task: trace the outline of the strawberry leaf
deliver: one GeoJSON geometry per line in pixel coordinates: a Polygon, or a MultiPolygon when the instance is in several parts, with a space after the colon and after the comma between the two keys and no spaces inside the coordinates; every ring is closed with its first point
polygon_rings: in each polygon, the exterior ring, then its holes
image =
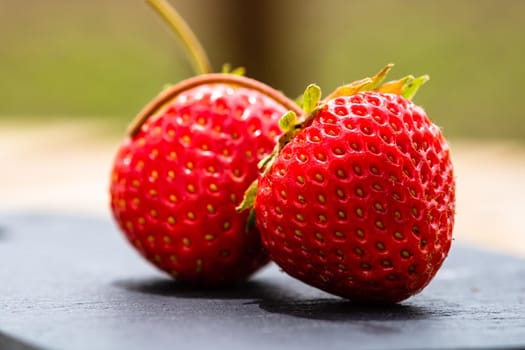
{"type": "Polygon", "coordinates": [[[376,91],[387,93],[391,93],[399,95],[401,95],[405,86],[414,80],[414,78],[411,74],[398,80],[390,81],[383,84],[377,88],[376,87],[376,91]]]}
{"type": "Polygon", "coordinates": [[[337,89],[324,99],[324,101],[327,101],[337,97],[346,96],[350,96],[355,94],[361,91],[366,90],[373,84],[373,80],[370,78],[365,78],[337,88],[337,89]]]}
{"type": "Polygon", "coordinates": [[[223,64],[221,71],[222,73],[226,73],[226,74],[231,72],[232,71],[232,67],[230,63],[227,62],[223,64]]]}
{"type": "Polygon", "coordinates": [[[272,165],[284,145],[291,140],[296,133],[299,125],[300,127],[299,119],[296,113],[290,110],[285,113],[279,120],[279,125],[283,133],[279,138],[278,142],[275,146],[271,153],[262,159],[258,164],[258,168],[265,173],[272,165]]]}
{"type": "Polygon", "coordinates": [[[411,100],[415,95],[421,86],[425,83],[430,79],[428,75],[424,75],[413,79],[405,84],[402,89],[401,95],[407,99],[411,100]]]}
{"type": "Polygon", "coordinates": [[[262,169],[266,168],[266,167],[270,160],[274,157],[275,153],[275,146],[274,149],[269,155],[267,155],[259,161],[257,165],[258,169],[262,169]]]}
{"type": "Polygon", "coordinates": [[[383,68],[374,76],[371,79],[371,84],[369,87],[370,91],[378,87],[386,77],[394,65],[395,64],[389,63],[383,68]]]}
{"type": "Polygon", "coordinates": [[[382,83],[394,65],[389,63],[371,78],[365,78],[339,87],[322,101],[326,101],[343,96],[350,96],[363,91],[372,90],[380,92],[397,94],[411,100],[418,90],[429,78],[426,74],[417,78],[411,75],[409,75],[400,79],[382,83]]]}
{"type": "Polygon", "coordinates": [[[287,111],[280,119],[279,121],[279,125],[280,129],[284,132],[287,132],[293,129],[293,128],[297,122],[297,116],[295,112],[291,111],[287,111]]]}
{"type": "Polygon", "coordinates": [[[321,96],[321,90],[319,86],[315,84],[312,84],[308,85],[303,95],[303,110],[305,114],[310,114],[317,106],[320,100],[321,96]]]}
{"type": "Polygon", "coordinates": [[[394,65],[390,63],[383,67],[377,74],[370,78],[365,78],[339,87],[327,97],[324,100],[326,101],[337,97],[344,96],[349,96],[353,95],[362,91],[371,90],[377,89],[388,74],[394,65]]]}
{"type": "Polygon", "coordinates": [[[239,212],[252,208],[254,204],[257,192],[258,186],[258,180],[254,180],[256,181],[253,181],[245,192],[244,195],[242,202],[235,209],[239,212]]]}
{"type": "Polygon", "coordinates": [[[224,63],[221,71],[222,73],[231,74],[239,76],[244,76],[246,72],[246,69],[243,67],[232,68],[231,64],[229,63],[224,63]]]}
{"type": "Polygon", "coordinates": [[[246,68],[241,66],[236,68],[231,71],[231,74],[240,76],[244,76],[246,72],[246,68]]]}
{"type": "Polygon", "coordinates": [[[280,149],[279,146],[279,144],[277,144],[274,148],[272,152],[268,155],[259,161],[258,165],[257,163],[258,169],[266,169],[272,164],[280,149]]]}

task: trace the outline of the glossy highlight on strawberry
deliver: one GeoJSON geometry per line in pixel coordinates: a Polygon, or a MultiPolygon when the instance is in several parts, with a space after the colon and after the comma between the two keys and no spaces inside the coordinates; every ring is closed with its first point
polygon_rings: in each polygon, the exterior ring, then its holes
{"type": "Polygon", "coordinates": [[[255,203],[256,222],[261,232],[262,240],[272,259],[288,274],[316,287],[354,301],[387,303],[401,301],[422,290],[438,271],[450,249],[455,209],[455,183],[449,149],[439,128],[430,121],[423,109],[398,94],[376,91],[357,92],[347,95],[338,93],[321,103],[308,122],[282,149],[265,175],[260,178],[255,203]]]}

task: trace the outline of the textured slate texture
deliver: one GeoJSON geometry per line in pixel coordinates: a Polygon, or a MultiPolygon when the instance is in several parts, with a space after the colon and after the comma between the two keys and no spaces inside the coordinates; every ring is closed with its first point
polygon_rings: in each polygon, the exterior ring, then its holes
{"type": "Polygon", "coordinates": [[[523,260],[456,245],[440,273],[424,292],[397,306],[387,307],[368,307],[356,305],[311,288],[280,273],[274,265],[237,288],[212,291],[193,289],[178,285],[145,263],[127,244],[109,219],[36,215],[0,215],[0,348],[5,349],[248,349],[317,349],[323,347],[334,349],[424,349],[525,347],[525,265],[523,260]]]}

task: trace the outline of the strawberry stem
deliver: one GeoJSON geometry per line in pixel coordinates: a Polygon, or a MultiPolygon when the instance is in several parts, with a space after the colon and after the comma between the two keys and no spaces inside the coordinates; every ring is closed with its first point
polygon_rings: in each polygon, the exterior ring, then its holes
{"type": "Polygon", "coordinates": [[[182,43],[185,48],[185,50],[191,61],[194,71],[197,75],[210,73],[212,70],[211,65],[205,51],[195,35],[179,13],[171,6],[167,0],[146,0],[151,7],[164,19],[174,32],[182,43]]]}

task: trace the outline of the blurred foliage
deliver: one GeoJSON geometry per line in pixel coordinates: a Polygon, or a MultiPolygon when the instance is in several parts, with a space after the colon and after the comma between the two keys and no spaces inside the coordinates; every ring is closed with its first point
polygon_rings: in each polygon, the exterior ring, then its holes
{"type": "MultiPolygon", "coordinates": [[[[429,74],[432,80],[423,87],[415,98],[444,130],[446,135],[469,137],[511,137],[525,140],[525,116],[520,101],[525,72],[521,65],[525,58],[525,1],[503,0],[433,1],[344,1],[265,0],[264,12],[257,13],[266,20],[256,22],[263,27],[251,28],[249,23],[244,23],[243,31],[259,30],[258,45],[250,45],[252,61],[237,63],[240,42],[235,39],[240,30],[231,27],[233,12],[228,7],[241,3],[234,1],[215,2],[207,0],[183,1],[172,0],[195,30],[209,52],[216,69],[226,60],[257,72],[264,71],[265,75],[256,77],[293,96],[299,95],[308,83],[317,82],[327,94],[338,85],[371,75],[390,61],[396,64],[390,77],[429,74]]],[[[124,124],[168,82],[175,82],[191,75],[188,63],[166,28],[140,0],[95,0],[88,2],[57,0],[41,1],[29,0],[22,2],[0,1],[0,118],[21,119],[55,117],[100,117],[124,124]]]]}

